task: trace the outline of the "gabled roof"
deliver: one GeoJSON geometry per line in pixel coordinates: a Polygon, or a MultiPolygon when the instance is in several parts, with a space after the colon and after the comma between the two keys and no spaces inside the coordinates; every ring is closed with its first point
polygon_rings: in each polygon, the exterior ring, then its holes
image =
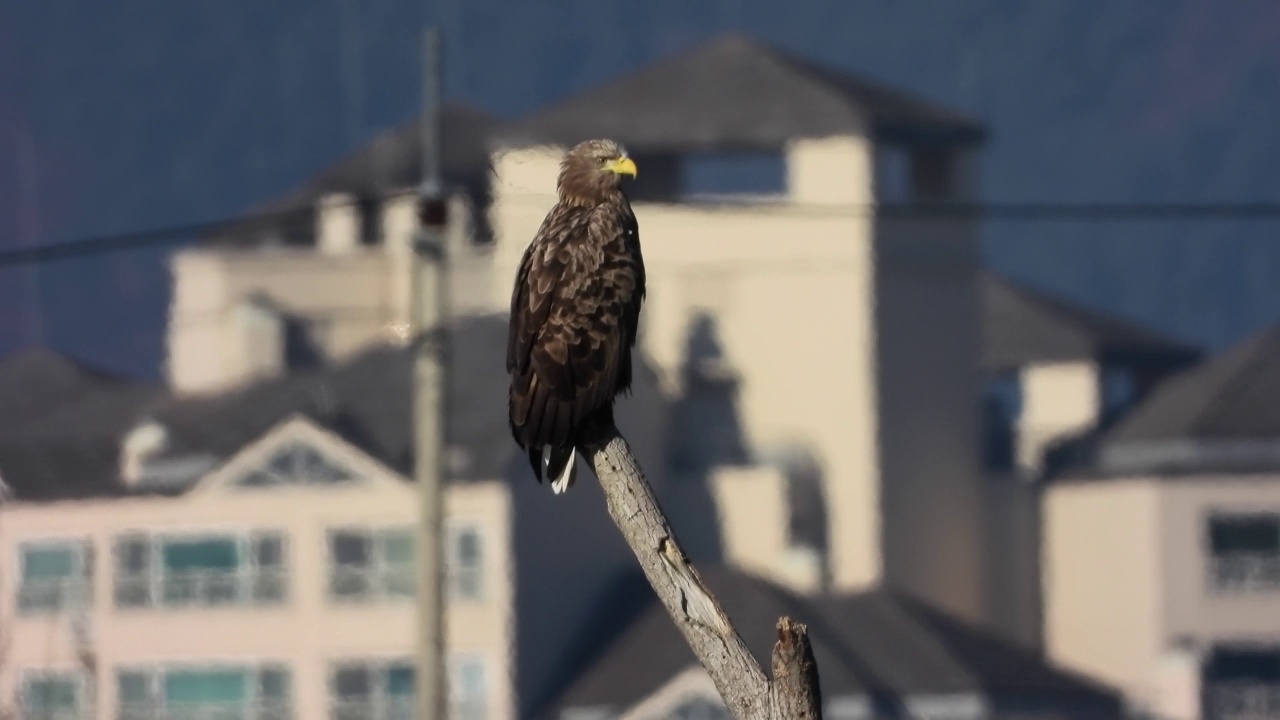
{"type": "MultiPolygon", "coordinates": [[[[405,346],[377,346],[333,366],[258,381],[234,392],[204,397],[182,397],[131,388],[135,398],[123,389],[117,395],[86,398],[82,404],[69,404],[56,419],[27,431],[0,434],[0,474],[20,501],[118,496],[134,492],[123,487],[119,478],[120,446],[128,431],[145,420],[158,421],[170,440],[162,459],[201,456],[224,460],[292,415],[299,415],[333,432],[392,469],[408,475],[412,469],[411,350],[405,346]],[[92,431],[64,432],[76,423],[92,425],[92,431]],[[58,422],[74,423],[59,430],[58,422]]],[[[516,448],[508,433],[505,416],[505,371],[501,349],[506,341],[506,317],[493,315],[459,320],[452,333],[451,420],[448,430],[451,475],[455,480],[490,479],[504,475],[516,448]]]]}
{"type": "MultiPolygon", "coordinates": [[[[1003,640],[896,591],[877,589],[846,595],[812,598],[796,595],[758,577],[724,567],[710,567],[700,571],[761,665],[768,668],[777,619],[784,614],[808,626],[826,701],[845,696],[866,696],[879,707],[894,706],[915,696],[945,694],[977,694],[995,702],[1037,698],[1066,703],[1099,712],[1098,718],[1119,714],[1119,693],[1103,684],[1048,665],[1041,655],[1003,640]]],[[[566,708],[611,706],[620,711],[640,702],[697,661],[662,606],[639,577],[630,578],[640,609],[621,613],[612,600],[600,603],[599,616],[583,625],[583,638],[604,637],[604,645],[593,655],[584,654],[574,660],[581,670],[542,715],[549,718],[566,708]],[[624,628],[599,636],[598,631],[622,620],[624,628]]]]}
{"type": "Polygon", "coordinates": [[[983,319],[983,366],[990,370],[1005,370],[1036,362],[1092,360],[1170,366],[1185,365],[1199,358],[1201,353],[1196,347],[1146,328],[1134,322],[1062,300],[987,270],[981,277],[980,285],[983,319]]]}
{"type": "Polygon", "coordinates": [[[1115,427],[1107,440],[1118,441],[1184,438],[1211,439],[1244,438],[1280,439],[1280,324],[1259,332],[1211,359],[1172,378],[1157,388],[1150,396],[1115,427]]]}
{"type": "MultiPolygon", "coordinates": [[[[422,138],[419,117],[375,135],[372,140],[323,170],[305,183],[250,210],[250,219],[217,233],[205,240],[205,244],[231,246],[259,244],[272,234],[289,245],[310,243],[314,230],[314,209],[319,200],[330,193],[347,193],[359,198],[375,198],[416,187],[422,180],[422,138]]],[[[482,196],[487,192],[489,168],[489,135],[500,121],[476,108],[449,101],[441,109],[443,148],[441,171],[447,184],[468,189],[473,195],[482,196]]]]}
{"type": "Polygon", "coordinates": [[[547,143],[570,144],[592,137],[610,137],[623,143],[633,152],[681,152],[735,149],[780,149],[790,139],[848,134],[868,129],[881,139],[973,143],[983,139],[985,131],[979,123],[951,110],[804,59],[737,32],[730,32],[676,55],[568,97],[500,130],[494,140],[505,146],[547,143]]]}

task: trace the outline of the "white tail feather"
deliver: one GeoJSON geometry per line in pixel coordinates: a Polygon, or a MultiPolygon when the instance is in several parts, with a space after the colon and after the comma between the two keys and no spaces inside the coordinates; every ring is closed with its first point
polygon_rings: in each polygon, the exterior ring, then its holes
{"type": "MultiPolygon", "coordinates": [[[[559,476],[551,479],[551,487],[555,495],[563,494],[573,485],[576,478],[576,448],[572,448],[568,460],[559,476]]],[[[542,454],[544,476],[549,470],[551,455],[551,446],[544,446],[542,454]]]]}

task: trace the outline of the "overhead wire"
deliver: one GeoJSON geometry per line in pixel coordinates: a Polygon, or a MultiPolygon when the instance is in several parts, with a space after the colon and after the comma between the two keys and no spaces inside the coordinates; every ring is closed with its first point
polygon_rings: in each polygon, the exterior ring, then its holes
{"type": "MultiPolygon", "coordinates": [[[[819,205],[767,200],[757,203],[695,199],[689,202],[663,204],[680,207],[725,208],[739,207],[760,212],[781,211],[796,217],[846,217],[876,215],[885,219],[911,220],[1030,221],[1103,221],[1280,220],[1280,202],[1197,203],[873,203],[858,205],[819,205]]],[[[10,249],[0,250],[0,268],[89,257],[105,253],[161,246],[197,245],[219,231],[245,228],[246,232],[281,222],[299,222],[308,216],[308,208],[294,208],[289,210],[245,215],[230,218],[126,232],[95,235],[74,240],[31,247],[19,247],[12,241],[1,243],[10,249]]]]}

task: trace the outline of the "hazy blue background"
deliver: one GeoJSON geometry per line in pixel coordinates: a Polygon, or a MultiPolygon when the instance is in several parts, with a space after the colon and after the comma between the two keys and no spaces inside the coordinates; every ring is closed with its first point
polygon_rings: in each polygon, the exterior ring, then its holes
{"type": "MultiPolygon", "coordinates": [[[[995,202],[1235,202],[1280,200],[1280,4],[1270,0],[985,0],[633,1],[567,0],[364,0],[161,2],[154,0],[0,0],[0,248],[215,219],[237,213],[300,181],[385,126],[405,121],[419,109],[419,31],[428,20],[441,22],[449,42],[447,95],[509,117],[734,27],[807,56],[955,105],[987,120],[993,132],[984,171],[984,199],[995,202]]],[[[1173,222],[1001,222],[987,228],[989,259],[994,267],[1085,302],[1131,315],[1180,336],[1218,348],[1280,317],[1280,220],[1173,222]]],[[[45,342],[89,361],[133,375],[155,376],[162,357],[166,279],[158,248],[0,272],[0,354],[25,343],[45,342]]]]}

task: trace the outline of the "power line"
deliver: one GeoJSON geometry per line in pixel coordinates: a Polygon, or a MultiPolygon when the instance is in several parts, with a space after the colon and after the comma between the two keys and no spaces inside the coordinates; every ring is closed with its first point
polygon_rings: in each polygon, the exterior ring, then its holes
{"type": "MultiPolygon", "coordinates": [[[[1238,220],[1280,220],[1280,202],[1224,203],[933,203],[926,204],[890,203],[857,206],[841,205],[826,206],[764,201],[754,206],[763,212],[777,209],[795,216],[819,216],[832,217],[876,214],[885,219],[959,219],[990,221],[1109,221],[1238,220]]],[[[177,245],[235,227],[253,228],[289,221],[297,222],[309,217],[310,209],[304,207],[286,211],[240,216],[232,218],[129,232],[99,235],[36,247],[17,247],[0,252],[0,268],[27,264],[80,258],[111,252],[156,246],[177,245]]],[[[715,206],[715,202],[694,200],[683,204],[690,206],[715,206]]],[[[753,206],[738,200],[723,203],[725,207],[739,206],[748,208],[753,206]]]]}

